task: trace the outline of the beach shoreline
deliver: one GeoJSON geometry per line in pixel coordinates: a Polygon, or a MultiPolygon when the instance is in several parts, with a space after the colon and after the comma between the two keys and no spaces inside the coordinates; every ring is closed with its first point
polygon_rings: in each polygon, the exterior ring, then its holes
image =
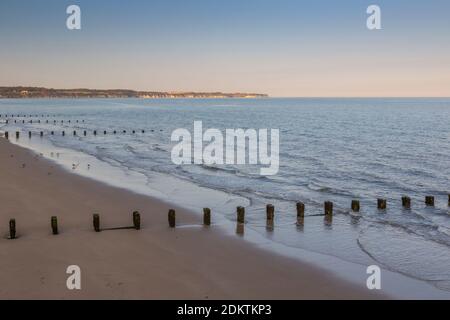
{"type": "Polygon", "coordinates": [[[312,265],[262,250],[239,238],[226,235],[217,228],[201,226],[199,216],[179,207],[174,207],[159,200],[107,185],[71,173],[48,160],[30,151],[0,139],[0,152],[2,160],[0,190],[2,209],[0,216],[0,230],[3,237],[0,242],[1,253],[0,298],[15,299],[247,299],[363,299],[381,298],[378,294],[349,283],[312,265]],[[95,233],[92,226],[92,213],[100,213],[102,228],[131,225],[131,215],[134,210],[141,212],[142,230],[120,230],[95,233]],[[82,273],[82,290],[69,291],[66,286],[66,268],[70,265],[79,265],[82,273]],[[12,218],[16,219],[18,240],[6,240],[4,236],[8,233],[8,221],[12,218]],[[179,228],[170,229],[167,220],[168,208],[176,209],[179,228]],[[58,216],[60,235],[51,235],[50,216],[58,216]]]}

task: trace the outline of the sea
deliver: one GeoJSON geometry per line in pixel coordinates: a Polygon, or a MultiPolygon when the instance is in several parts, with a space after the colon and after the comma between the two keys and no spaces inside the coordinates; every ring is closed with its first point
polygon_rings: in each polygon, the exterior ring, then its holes
{"type": "Polygon", "coordinates": [[[375,98],[371,99],[297,98],[264,98],[256,99],[0,99],[0,130],[10,132],[10,141],[31,149],[79,174],[139,193],[147,194],[198,212],[200,224],[202,207],[210,207],[213,213],[213,224],[226,228],[236,224],[236,206],[246,206],[245,234],[243,238],[276,251],[286,251],[288,255],[301,256],[308,252],[363,266],[378,265],[385,270],[426,284],[447,298],[450,291],[450,209],[449,205],[450,181],[450,98],[375,98]],[[261,176],[259,165],[232,165],[174,164],[170,154],[177,143],[170,140],[174,130],[182,128],[193,132],[194,121],[202,121],[203,129],[218,129],[223,133],[227,129],[279,129],[279,171],[275,176],[261,176]],[[306,205],[304,225],[296,225],[296,204],[299,200],[306,205]],[[275,206],[275,224],[268,228],[266,222],[266,206],[269,202],[275,206]],[[325,221],[323,214],[324,201],[333,201],[334,215],[332,221],[325,221]],[[401,199],[404,195],[411,198],[411,210],[403,209],[401,199]],[[377,198],[387,199],[387,210],[377,210],[377,198]],[[360,200],[360,213],[351,212],[351,200],[360,200]],[[435,196],[435,207],[425,206],[424,196],[435,196]],[[20,140],[15,139],[15,131],[21,131],[20,140]]]}

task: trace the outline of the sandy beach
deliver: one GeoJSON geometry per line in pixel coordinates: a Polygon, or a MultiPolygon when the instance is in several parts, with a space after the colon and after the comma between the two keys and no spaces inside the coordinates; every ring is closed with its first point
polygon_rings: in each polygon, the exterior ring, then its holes
{"type": "Polygon", "coordinates": [[[0,200],[2,207],[0,214],[0,298],[5,299],[311,299],[315,298],[334,299],[359,299],[380,297],[367,290],[357,288],[311,265],[275,255],[254,247],[238,237],[227,236],[213,227],[202,227],[199,216],[163,202],[106,185],[71,173],[30,151],[11,144],[2,138],[0,144],[0,200]],[[131,225],[131,215],[134,210],[140,210],[142,222],[142,230],[123,230],[94,232],[92,224],[92,213],[100,213],[101,226],[105,228],[131,225]],[[79,265],[82,275],[82,289],[70,291],[66,286],[66,268],[70,265],[79,265]],[[177,225],[200,225],[196,227],[169,229],[166,212],[171,208],[177,209],[177,225]],[[7,241],[8,223],[11,218],[16,218],[18,239],[7,241]],[[51,235],[50,220],[51,216],[58,216],[60,235],[51,235]]]}

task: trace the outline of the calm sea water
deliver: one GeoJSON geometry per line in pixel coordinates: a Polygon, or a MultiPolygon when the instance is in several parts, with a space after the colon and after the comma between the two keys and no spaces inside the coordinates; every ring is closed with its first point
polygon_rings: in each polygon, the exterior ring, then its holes
{"type": "MultiPolygon", "coordinates": [[[[218,190],[231,198],[247,198],[247,226],[269,240],[285,246],[302,248],[362,264],[377,263],[390,270],[430,282],[440,289],[450,291],[450,210],[447,203],[450,184],[450,99],[273,99],[251,100],[95,100],[0,100],[0,115],[28,115],[52,115],[39,123],[14,124],[13,120],[1,130],[47,131],[54,130],[58,134],[43,138],[52,145],[82,152],[131,173],[138,173],[148,178],[145,182],[150,187],[156,172],[180,182],[188,181],[209,189],[218,190]],[[202,120],[204,129],[211,128],[276,128],[280,130],[280,170],[276,176],[263,177],[258,174],[259,168],[252,166],[237,166],[173,165],[170,158],[172,131],[178,128],[193,130],[193,121],[202,120]],[[276,206],[275,230],[269,232],[265,226],[265,206],[268,202],[276,206]],[[334,201],[336,213],[332,225],[325,224],[322,217],[323,201],[334,201]],[[304,228],[295,227],[295,204],[298,200],[306,203],[306,216],[304,228]],[[90,132],[87,137],[71,137],[72,130],[99,130],[95,138],[90,132]],[[388,199],[388,210],[380,213],[376,208],[376,200],[379,196],[388,199]],[[361,199],[361,214],[349,213],[351,199],[361,199]],[[412,210],[402,210],[400,198],[404,195],[412,197],[412,210]],[[424,207],[424,195],[435,195],[437,205],[433,208],[424,207]],[[103,130],[127,130],[128,134],[103,135],[103,130]],[[145,133],[129,134],[133,130],[146,129],[145,133]],[[68,132],[66,137],[61,136],[62,129],[68,132]]],[[[228,207],[217,206],[212,209],[226,219],[235,220],[235,212],[228,207]]],[[[181,184],[164,191],[170,200],[175,201],[185,185],[181,184]]],[[[201,209],[207,193],[197,192],[191,195],[201,209]]]]}

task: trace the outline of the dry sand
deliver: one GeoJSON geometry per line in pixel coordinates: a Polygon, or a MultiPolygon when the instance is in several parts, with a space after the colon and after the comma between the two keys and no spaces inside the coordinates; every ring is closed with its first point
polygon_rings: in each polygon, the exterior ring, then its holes
{"type": "MultiPolygon", "coordinates": [[[[214,227],[182,228],[170,229],[167,220],[169,205],[157,200],[105,185],[73,174],[30,151],[11,144],[2,138],[0,142],[0,298],[5,299],[245,299],[339,299],[379,297],[366,290],[355,287],[313,266],[270,253],[252,246],[239,237],[227,236],[214,227]],[[92,213],[100,212],[102,228],[131,225],[131,215],[134,210],[140,210],[142,222],[142,230],[126,230],[94,232],[92,225],[92,213]],[[66,268],[70,265],[79,265],[82,273],[82,290],[69,291],[66,286],[66,268]],[[16,218],[19,239],[7,240],[9,218],[16,218]],[[51,235],[50,219],[53,215],[58,216],[60,235],[51,235]]],[[[201,223],[199,216],[176,207],[178,224],[201,223]]]]}

